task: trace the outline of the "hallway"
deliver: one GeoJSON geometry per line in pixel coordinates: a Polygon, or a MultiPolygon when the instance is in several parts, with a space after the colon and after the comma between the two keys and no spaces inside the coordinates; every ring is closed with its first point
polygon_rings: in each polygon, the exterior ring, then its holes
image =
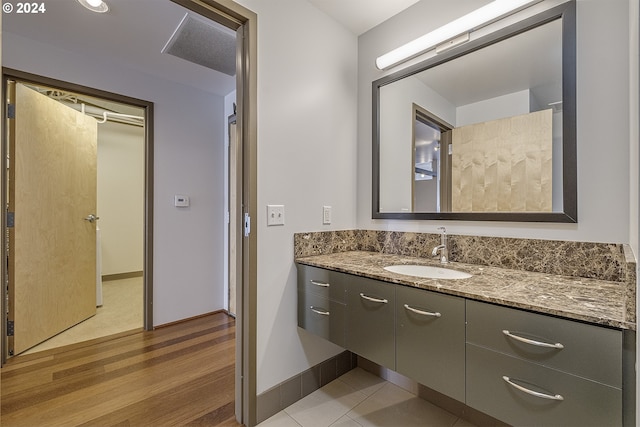
{"type": "Polygon", "coordinates": [[[99,338],[92,341],[13,358],[1,370],[1,398],[0,423],[4,426],[103,426],[107,425],[136,426],[221,425],[236,426],[234,408],[235,320],[224,313],[217,313],[153,331],[146,331],[113,339],[99,338]]]}

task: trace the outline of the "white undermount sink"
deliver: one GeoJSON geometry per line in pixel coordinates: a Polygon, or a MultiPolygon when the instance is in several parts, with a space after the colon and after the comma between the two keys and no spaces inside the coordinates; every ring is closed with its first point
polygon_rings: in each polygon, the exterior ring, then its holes
{"type": "Polygon", "coordinates": [[[437,279],[450,279],[448,280],[464,279],[472,277],[472,275],[468,273],[456,270],[445,268],[422,265],[392,265],[383,268],[386,270],[395,273],[417,277],[437,279]]]}

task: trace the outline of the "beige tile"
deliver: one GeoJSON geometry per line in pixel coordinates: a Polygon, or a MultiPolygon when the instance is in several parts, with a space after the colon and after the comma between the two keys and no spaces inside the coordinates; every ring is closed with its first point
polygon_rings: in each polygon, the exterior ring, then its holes
{"type": "Polygon", "coordinates": [[[385,385],[359,405],[349,412],[348,416],[363,426],[390,427],[401,426],[405,427],[418,426],[441,426],[452,427],[458,418],[452,414],[390,383],[386,383],[385,385]]]}
{"type": "Polygon", "coordinates": [[[143,281],[142,277],[128,279],[108,281],[103,282],[103,306],[97,308],[96,315],[38,345],[23,353],[28,354],[115,334],[143,327],[143,281]]]}
{"type": "Polygon", "coordinates": [[[319,389],[285,409],[286,413],[302,426],[307,427],[326,427],[337,421],[353,408],[365,399],[366,395],[356,390],[342,381],[336,380],[319,389]]]}
{"type": "Polygon", "coordinates": [[[300,425],[284,411],[280,411],[271,417],[261,423],[256,426],[258,427],[300,427],[300,425]]]}
{"type": "Polygon", "coordinates": [[[385,380],[360,368],[356,368],[339,377],[339,380],[344,382],[353,388],[369,396],[385,385],[385,380]]]}
{"type": "Polygon", "coordinates": [[[361,425],[346,415],[339,419],[334,423],[329,426],[331,427],[362,427],[361,425]]]}

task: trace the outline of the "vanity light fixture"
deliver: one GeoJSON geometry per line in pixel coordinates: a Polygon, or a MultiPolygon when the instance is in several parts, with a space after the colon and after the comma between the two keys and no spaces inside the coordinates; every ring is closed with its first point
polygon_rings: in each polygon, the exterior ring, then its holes
{"type": "Polygon", "coordinates": [[[376,65],[378,69],[383,70],[412,58],[434,47],[440,52],[464,43],[469,40],[469,33],[491,22],[525,8],[542,0],[494,0],[494,1],[459,18],[381,56],[376,59],[376,65]]]}
{"type": "Polygon", "coordinates": [[[100,13],[104,13],[108,11],[109,9],[108,5],[102,0],[77,0],[78,2],[86,8],[94,12],[100,13]]]}

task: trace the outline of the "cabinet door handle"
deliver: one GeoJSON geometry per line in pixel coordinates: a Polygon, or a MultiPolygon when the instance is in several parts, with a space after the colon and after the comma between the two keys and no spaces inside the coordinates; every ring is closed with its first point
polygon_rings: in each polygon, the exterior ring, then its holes
{"type": "Polygon", "coordinates": [[[554,395],[551,395],[534,391],[515,383],[507,376],[502,376],[503,380],[513,387],[523,392],[536,397],[547,399],[560,401],[564,400],[563,396],[558,394],[554,395]]]}
{"type": "Polygon", "coordinates": [[[509,337],[522,342],[532,345],[540,347],[553,348],[558,349],[562,349],[565,347],[560,343],[547,343],[533,340],[522,337],[514,334],[507,330],[502,330],[503,334],[509,337]]]}
{"type": "Polygon", "coordinates": [[[311,278],[310,282],[315,285],[323,287],[329,287],[330,285],[329,283],[319,282],[312,279],[311,278]]]}
{"type": "Polygon", "coordinates": [[[375,298],[368,296],[362,293],[360,293],[360,297],[366,300],[373,302],[380,303],[384,303],[384,304],[388,303],[388,301],[387,299],[383,299],[375,298]]]}
{"type": "Polygon", "coordinates": [[[330,312],[325,310],[320,310],[314,307],[315,306],[310,306],[310,308],[313,312],[321,315],[328,316],[330,315],[330,312]]]}
{"type": "Polygon", "coordinates": [[[437,312],[429,312],[418,309],[411,307],[407,304],[404,304],[404,308],[414,313],[427,316],[437,317],[441,317],[441,313],[437,312]]]}

